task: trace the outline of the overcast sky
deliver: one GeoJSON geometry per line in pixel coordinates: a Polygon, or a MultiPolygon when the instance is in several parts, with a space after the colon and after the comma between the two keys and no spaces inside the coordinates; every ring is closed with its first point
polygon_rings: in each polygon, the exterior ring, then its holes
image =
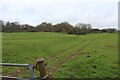
{"type": "Polygon", "coordinates": [[[24,23],[26,23],[32,25],[36,25],[41,23],[42,22],[50,22],[54,24],[59,23],[65,21],[69,22],[70,24],[74,25],[80,22],[81,23],[89,23],[93,25],[93,26],[97,28],[113,27],[117,28],[118,22],[118,1],[120,0],[0,0],[0,19],[4,21],[17,21],[23,24],[24,23]]]}

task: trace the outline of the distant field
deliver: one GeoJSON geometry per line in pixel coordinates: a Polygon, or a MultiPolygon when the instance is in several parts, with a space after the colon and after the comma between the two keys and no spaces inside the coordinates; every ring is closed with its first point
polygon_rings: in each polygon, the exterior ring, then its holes
{"type": "MultiPolygon", "coordinates": [[[[77,78],[104,78],[108,77],[113,78],[118,77],[118,35],[115,33],[99,33],[95,34],[79,35],[73,35],[58,33],[37,32],[31,33],[33,32],[23,32],[21,33],[3,33],[3,39],[2,37],[3,42],[2,47],[2,59],[4,63],[29,63],[34,64],[38,58],[45,58],[45,60],[48,66],[48,71],[52,73],[52,77],[57,78],[70,78],[68,77],[77,78]]],[[[28,76],[28,72],[23,68],[10,68],[7,67],[3,68],[4,73],[2,74],[7,75],[16,75],[16,76],[20,75],[23,77],[24,77],[28,76]]],[[[36,75],[38,75],[37,71],[36,70],[36,75]]]]}

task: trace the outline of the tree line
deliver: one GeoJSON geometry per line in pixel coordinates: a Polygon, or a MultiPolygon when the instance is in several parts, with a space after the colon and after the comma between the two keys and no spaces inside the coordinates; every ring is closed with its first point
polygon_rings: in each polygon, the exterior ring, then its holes
{"type": "Polygon", "coordinates": [[[108,32],[112,33],[118,31],[114,28],[110,28],[101,30],[97,29],[92,29],[92,28],[91,24],[87,24],[79,23],[74,26],[67,22],[64,22],[58,23],[54,25],[51,23],[44,22],[36,26],[32,26],[28,24],[21,24],[18,22],[4,22],[1,20],[0,19],[0,24],[2,27],[2,32],[58,32],[70,34],[74,34],[81,35],[91,33],[97,33],[108,32]]]}

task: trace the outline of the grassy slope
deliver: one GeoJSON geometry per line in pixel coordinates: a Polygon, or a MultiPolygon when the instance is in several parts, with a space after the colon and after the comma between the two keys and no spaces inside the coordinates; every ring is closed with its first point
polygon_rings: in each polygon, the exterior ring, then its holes
{"type": "MultiPolygon", "coordinates": [[[[42,33],[3,33],[3,62],[18,63],[35,63],[38,58],[42,57],[46,59],[47,64],[60,70],[53,70],[52,74],[53,77],[79,77],[83,78],[92,77],[117,77],[118,59],[118,48],[117,44],[118,44],[117,34],[103,33],[105,34],[94,34],[82,35],[78,36],[76,35],[72,35],[57,33],[46,33],[40,32],[42,33]]],[[[14,69],[8,70],[8,68],[4,68],[2,69],[6,72],[12,73],[10,72],[14,69]]],[[[20,68],[15,68],[18,69],[20,68]]]]}

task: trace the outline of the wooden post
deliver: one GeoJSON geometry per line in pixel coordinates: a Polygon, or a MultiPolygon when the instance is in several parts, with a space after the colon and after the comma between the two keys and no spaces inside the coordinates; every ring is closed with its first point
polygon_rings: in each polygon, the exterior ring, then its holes
{"type": "Polygon", "coordinates": [[[40,76],[42,80],[50,80],[49,75],[48,75],[45,67],[44,60],[45,59],[41,58],[37,60],[38,69],[40,73],[40,76]]]}

